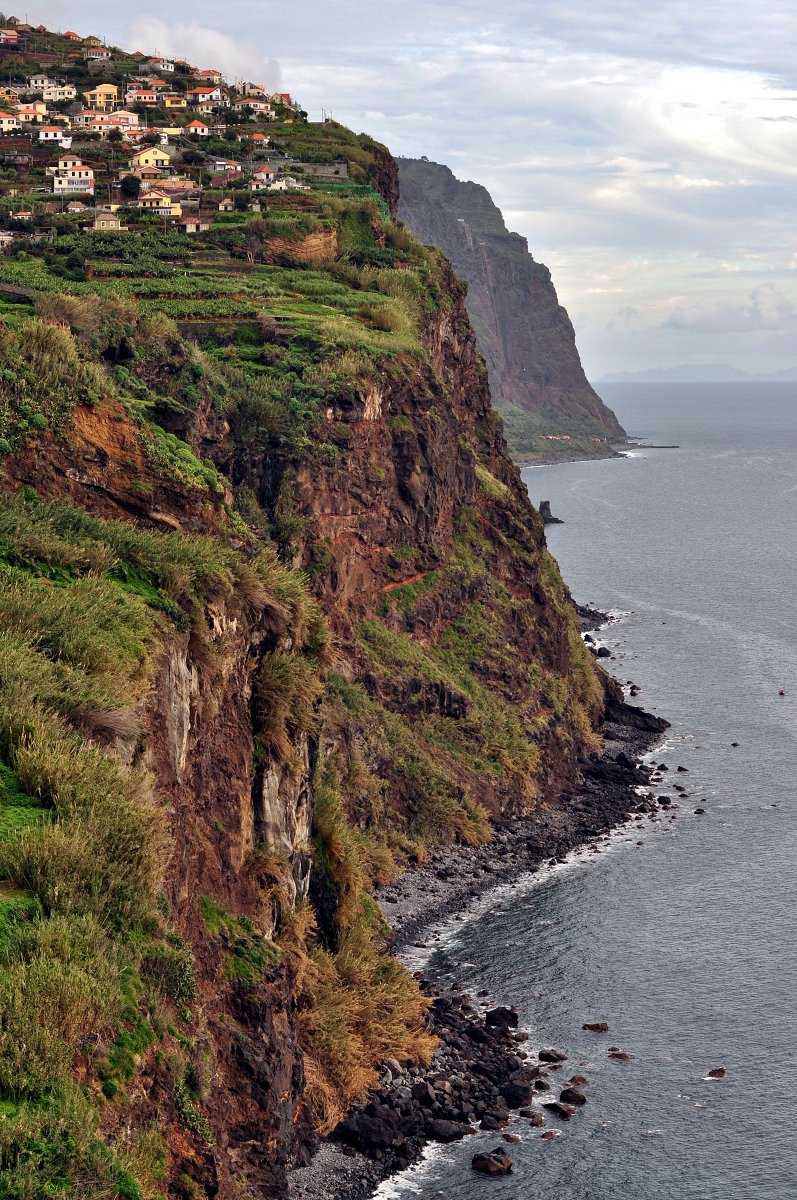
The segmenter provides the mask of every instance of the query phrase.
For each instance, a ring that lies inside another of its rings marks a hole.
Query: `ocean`
[[[513,1120],[512,1173],[487,1180],[469,1167],[475,1150],[501,1144],[501,1134],[483,1133],[452,1146],[433,1148],[422,1164],[382,1186],[379,1196],[511,1200],[793,1200],[797,1192],[797,646],[794,618],[797,560],[797,385],[625,385],[604,386],[603,395],[629,432],[679,449],[639,450],[628,458],[525,469],[524,478],[534,503],[546,498],[564,523],[547,529],[548,542],[576,599],[619,615],[599,636],[615,656],[606,663],[623,684],[632,679],[641,689],[637,702],[673,724],[654,760],[670,767],[657,792],[672,794],[675,781],[688,788],[676,818],[612,836],[600,855],[583,855],[482,905],[475,916],[445,932],[423,968],[440,981],[461,980],[472,994],[485,987],[496,1000],[516,1004],[532,1046],[555,1046],[569,1054],[562,1081],[574,1070],[588,1077],[588,1104],[568,1123],[545,1119],[561,1136],[547,1142],[522,1119]],[[607,1020],[609,1035],[585,1033],[582,1024]],[[629,1052],[628,1063],[608,1059],[610,1044]],[[727,1070],[721,1081],[706,1078],[718,1066]]]

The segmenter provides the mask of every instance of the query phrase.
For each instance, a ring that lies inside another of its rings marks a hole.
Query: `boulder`
[[[485,1017],[485,1023],[487,1027],[494,1028],[517,1028],[519,1020],[518,1012],[512,1008],[500,1006],[486,1012]]]
[[[437,1098],[436,1093],[429,1083],[423,1080],[418,1080],[412,1087],[412,1095],[423,1107],[430,1107],[434,1104]]]
[[[722,1067],[711,1069],[708,1073],[708,1078],[713,1079],[723,1079],[726,1075],[726,1068]]]
[[[445,1143],[453,1142],[461,1139],[470,1132],[468,1126],[458,1122],[438,1118],[431,1121],[428,1126],[428,1131],[435,1140]]]
[[[489,1152],[481,1152],[474,1155],[471,1165],[473,1170],[490,1175],[504,1175],[510,1172],[512,1168],[512,1161],[507,1152],[501,1147],[497,1147]]]
[[[567,1054],[553,1048],[540,1050],[538,1055],[540,1062],[553,1063],[561,1063],[567,1060]]]
[[[560,1101],[566,1104],[578,1107],[582,1106],[587,1103],[587,1098],[582,1092],[573,1087],[565,1087],[560,1094]]]
[[[586,1023],[582,1025],[582,1030],[598,1033],[606,1033],[609,1031],[609,1027],[608,1023],[602,1021],[598,1022]]]
[[[531,1103],[534,1095],[534,1085],[524,1080],[511,1079],[500,1086],[501,1093],[509,1108],[518,1108]]]
[[[576,1110],[575,1106],[559,1101],[549,1101],[544,1104],[544,1107],[563,1120],[568,1120],[575,1114]]]
[[[352,1115],[338,1127],[338,1132],[344,1140],[368,1153],[386,1149],[392,1145],[397,1134],[397,1123],[395,1115],[391,1112],[386,1115],[372,1116],[360,1112]]]

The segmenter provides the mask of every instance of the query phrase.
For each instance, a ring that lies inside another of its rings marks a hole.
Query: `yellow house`
[[[114,110],[119,102],[119,93],[117,85],[107,84],[102,84],[83,93],[83,97],[87,107],[94,110],[109,112]]]
[[[168,94],[161,97],[164,109],[185,109],[188,105],[187,99],[184,95],[176,94]]]
[[[170,166],[170,156],[159,146],[147,146],[136,152],[132,156],[129,163],[131,168],[150,167],[161,169]]]
[[[0,103],[14,105],[19,103],[19,94],[16,89],[6,86],[4,87],[0,87]]]
[[[154,212],[159,215],[177,218],[182,217],[182,207],[180,203],[158,189],[152,189],[142,196],[138,202],[138,207],[146,211]]]

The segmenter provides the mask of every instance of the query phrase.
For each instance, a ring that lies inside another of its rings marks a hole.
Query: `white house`
[[[65,135],[69,137],[68,130],[62,126],[40,126],[38,130],[38,140],[40,143],[45,142],[61,142]]]
[[[77,95],[76,88],[70,84],[51,83],[43,88],[42,92],[43,100],[52,103],[57,103],[75,100]]]
[[[209,103],[219,105],[226,101],[226,96],[223,90],[220,86],[199,86],[188,90],[185,94],[186,98],[190,104],[195,106],[204,103]]]
[[[270,185],[269,190],[279,192],[284,192],[296,190],[310,190],[306,184],[301,183],[294,177],[290,175],[286,175],[273,181]]]
[[[73,193],[94,194],[94,174],[93,169],[82,162],[80,158],[69,156],[62,156],[55,167],[46,170],[53,175],[53,192],[60,195]]]
[[[199,217],[188,217],[180,219],[177,223],[186,234],[194,234],[208,231],[210,228],[210,221]]]

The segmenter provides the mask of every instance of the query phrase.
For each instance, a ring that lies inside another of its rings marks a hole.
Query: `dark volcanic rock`
[[[552,514],[549,500],[541,500],[539,506],[539,512],[545,525],[556,524],[563,523],[561,519]]]
[[[544,1049],[539,1051],[539,1058],[541,1062],[552,1063],[561,1063],[567,1060],[567,1056],[564,1052],[554,1049]]]
[[[563,1103],[579,1107],[587,1103],[587,1099],[585,1095],[574,1087],[566,1087],[560,1094],[560,1099]]]
[[[532,1083],[520,1080],[511,1080],[501,1086],[501,1093],[510,1108],[518,1108],[531,1103],[534,1095],[534,1086]]]
[[[470,1132],[469,1126],[463,1124],[448,1120],[437,1118],[429,1124],[429,1132],[434,1139],[443,1143],[447,1143],[462,1139],[467,1134]]]
[[[504,1007],[499,1007],[487,1011],[485,1015],[485,1024],[489,1027],[517,1028],[519,1021],[518,1014],[515,1009]]]
[[[471,1163],[473,1170],[492,1175],[503,1175],[512,1170],[512,1160],[502,1147],[497,1147],[491,1151],[477,1153],[473,1158]]]
[[[549,1101],[544,1104],[545,1108],[561,1119],[568,1120],[575,1114],[576,1110],[575,1106],[559,1101]]]

